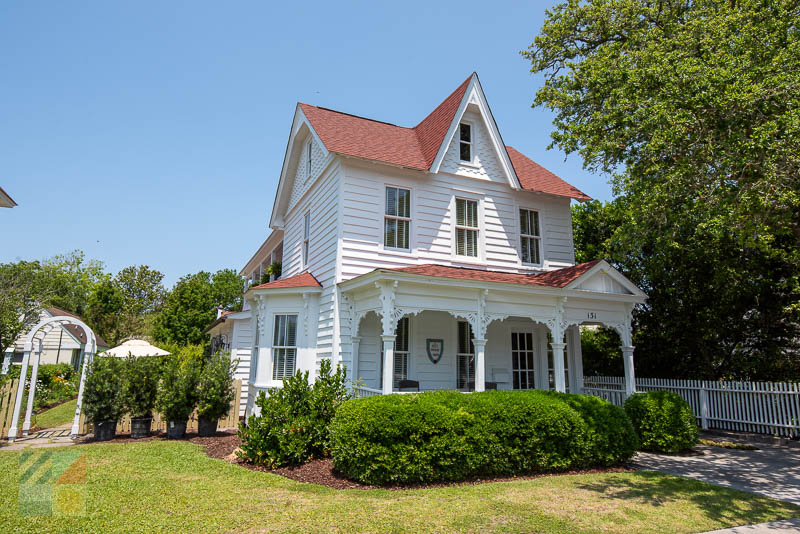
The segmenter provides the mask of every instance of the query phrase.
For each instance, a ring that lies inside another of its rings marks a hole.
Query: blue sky
[[[0,212],[0,262],[43,258],[76,249],[104,262],[111,273],[131,264],[147,264],[164,272],[169,286],[185,273],[229,267],[240,269],[264,238],[295,103],[301,101],[407,126],[415,125],[473,71],[477,71],[505,141],[597,199],[611,198],[607,177],[583,172],[579,157],[547,149],[553,114],[529,107],[542,78],[530,75],[528,63],[517,53],[528,45],[541,27],[547,2],[286,2],[279,6],[270,2],[48,2],[0,2],[0,184],[20,205]]]

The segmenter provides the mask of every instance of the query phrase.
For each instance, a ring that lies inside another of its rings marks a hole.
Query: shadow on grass
[[[788,518],[800,515],[800,507],[789,503],[779,501],[766,497],[687,478],[653,472],[642,471],[631,477],[611,476],[601,481],[580,483],[577,488],[596,493],[605,498],[629,500],[655,507],[659,507],[677,501],[682,501],[692,504],[702,511],[708,519],[737,525],[771,521],[777,518]]]

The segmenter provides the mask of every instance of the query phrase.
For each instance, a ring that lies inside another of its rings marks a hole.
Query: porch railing
[[[353,394],[354,398],[361,398],[382,395],[382,390],[363,386],[353,386]]]
[[[800,383],[712,381],[648,378],[636,378],[636,390],[640,392],[663,390],[676,392],[688,403],[702,428],[738,431],[776,435],[795,438],[800,437]],[[599,396],[613,392],[623,393],[623,377],[585,376],[584,381],[584,393]],[[606,399],[620,406],[624,401],[624,395],[611,396]]]
[[[596,387],[591,387],[584,384],[583,392],[584,394],[598,397],[608,401],[618,406],[622,406],[626,399],[626,395],[624,389],[616,389]]]

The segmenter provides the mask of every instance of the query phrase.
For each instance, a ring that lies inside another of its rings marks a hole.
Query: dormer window
[[[308,141],[307,148],[306,171],[306,177],[309,178],[311,177],[312,167],[312,141]]]
[[[471,125],[466,123],[461,123],[459,131],[460,137],[460,160],[466,162],[472,163],[472,140]]]

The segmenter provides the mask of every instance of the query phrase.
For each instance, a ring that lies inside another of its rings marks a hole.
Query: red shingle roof
[[[571,198],[582,201],[592,200],[590,197],[510,146],[505,146],[522,188],[527,190],[536,191],[553,195]]]
[[[415,127],[409,128],[340,112],[299,102],[299,106],[326,147],[331,152],[421,170],[430,169],[461,102],[471,79],[471,75],[433,111]],[[588,196],[512,148],[506,147],[523,189],[582,200],[592,200]]]
[[[267,283],[251,287],[251,289],[270,289],[289,288],[312,287],[322,287],[315,277],[309,273],[302,273],[287,278],[283,278]]]
[[[447,278],[503,283],[561,288],[565,287],[589,270],[601,260],[593,260],[593,261],[548,272],[535,274],[525,274],[511,273],[429,264],[385,270],[428,276]]]

